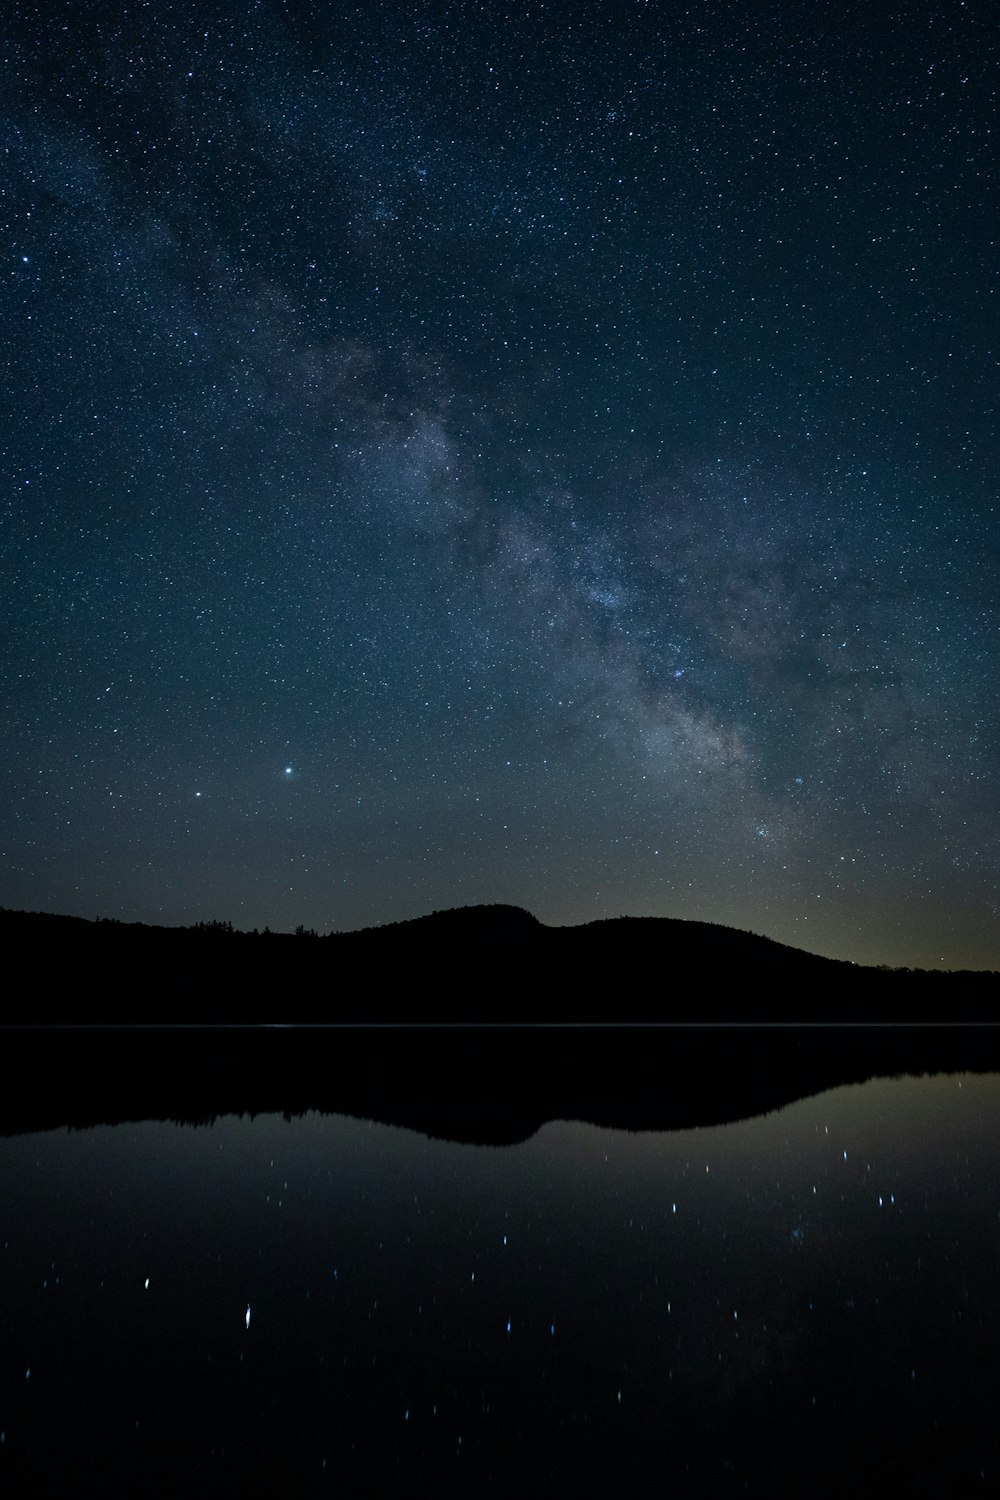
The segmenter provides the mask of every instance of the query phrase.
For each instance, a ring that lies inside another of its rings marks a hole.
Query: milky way
[[[17,2],[5,36],[3,259],[2,905],[173,923],[220,917],[241,926],[348,928],[478,901],[513,901],[558,924],[629,912],[729,922],[841,958],[939,966],[998,966],[996,608],[995,22],[974,6],[847,7],[835,28],[810,8],[653,5],[198,6],[38,8]]]

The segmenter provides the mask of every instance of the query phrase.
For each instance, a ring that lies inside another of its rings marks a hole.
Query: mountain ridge
[[[276,1023],[557,1022],[717,1022],[835,1020],[992,1020],[998,1017],[996,972],[884,969],[823,957],[741,929],[677,918],[625,917],[600,919],[574,927],[547,927],[524,908],[499,904],[439,909],[417,918],[322,936],[300,927],[294,934],[235,930],[225,921],[176,928],[0,909],[6,1022]]]
[[[896,965],[863,965],[853,960],[831,958],[746,928],[699,919],[624,914],[614,917],[595,918],[577,924],[546,924],[525,908],[509,903],[483,903],[436,909],[418,916],[374,923],[358,928],[332,928],[325,934],[299,926],[294,932],[236,928],[229,921],[200,920],[190,924],[167,925],[100,916],[93,920],[73,915],[0,906],[0,929],[9,924],[31,922],[62,925],[66,929],[116,928],[125,931],[167,935],[216,934],[242,938],[276,938],[305,937],[332,940],[370,938],[380,934],[409,935],[447,927],[507,928],[512,933],[578,936],[630,932],[665,936],[670,933],[748,939],[774,953],[779,950],[796,958],[839,967],[884,972],[935,974],[1000,974],[1000,970],[984,969],[938,970]]]

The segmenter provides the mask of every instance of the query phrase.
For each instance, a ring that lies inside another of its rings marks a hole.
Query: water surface
[[[273,1483],[292,1493],[435,1493],[528,1484],[574,1495],[659,1490],[683,1494],[843,1494],[848,1484],[892,1484],[908,1494],[995,1493],[999,1474],[993,1371],[1000,1313],[1000,1074],[964,1074],[848,1085],[744,1123],[683,1131],[634,1133],[554,1121],[517,1146],[458,1145],[395,1127],[337,1115],[225,1117],[204,1128],[158,1122],[28,1134],[0,1140],[0,1473],[37,1492],[103,1485],[105,1492],[222,1494]]]

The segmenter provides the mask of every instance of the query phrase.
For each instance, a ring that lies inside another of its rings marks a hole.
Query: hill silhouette
[[[454,1139],[498,1143],[524,1139],[548,1119],[568,1118],[633,1128],[675,1128],[744,1118],[826,1088],[878,1074],[1000,1068],[1000,1027],[997,1020],[997,974],[873,970],[818,957],[753,934],[705,923],[649,918],[624,918],[551,929],[517,906],[485,906],[440,911],[414,920],[348,933],[240,933],[221,921],[171,928],[0,910],[5,998],[0,1056],[0,1132],[156,1118],[200,1122],[221,1114],[323,1110],[353,1114]]]
[[[301,928],[294,934],[237,931],[223,921],[173,928],[0,909],[6,1023],[189,1023],[583,1023],[802,1021],[991,1021],[999,1018],[997,973],[886,970],[823,958],[748,932],[713,924],[666,918],[618,918],[559,928],[546,926],[519,907],[496,905],[450,909],[407,921],[323,936]]]

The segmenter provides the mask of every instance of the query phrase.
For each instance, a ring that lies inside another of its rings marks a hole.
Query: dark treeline
[[[519,1022],[974,1021],[999,1019],[997,973],[870,968],[815,956],[750,933],[712,924],[655,918],[623,918],[550,929],[516,906],[481,906],[438,912],[416,920],[324,937],[301,927],[293,934],[236,931],[224,920],[171,928],[0,909],[6,1022],[119,1022],[145,1024],[269,1022]]]

